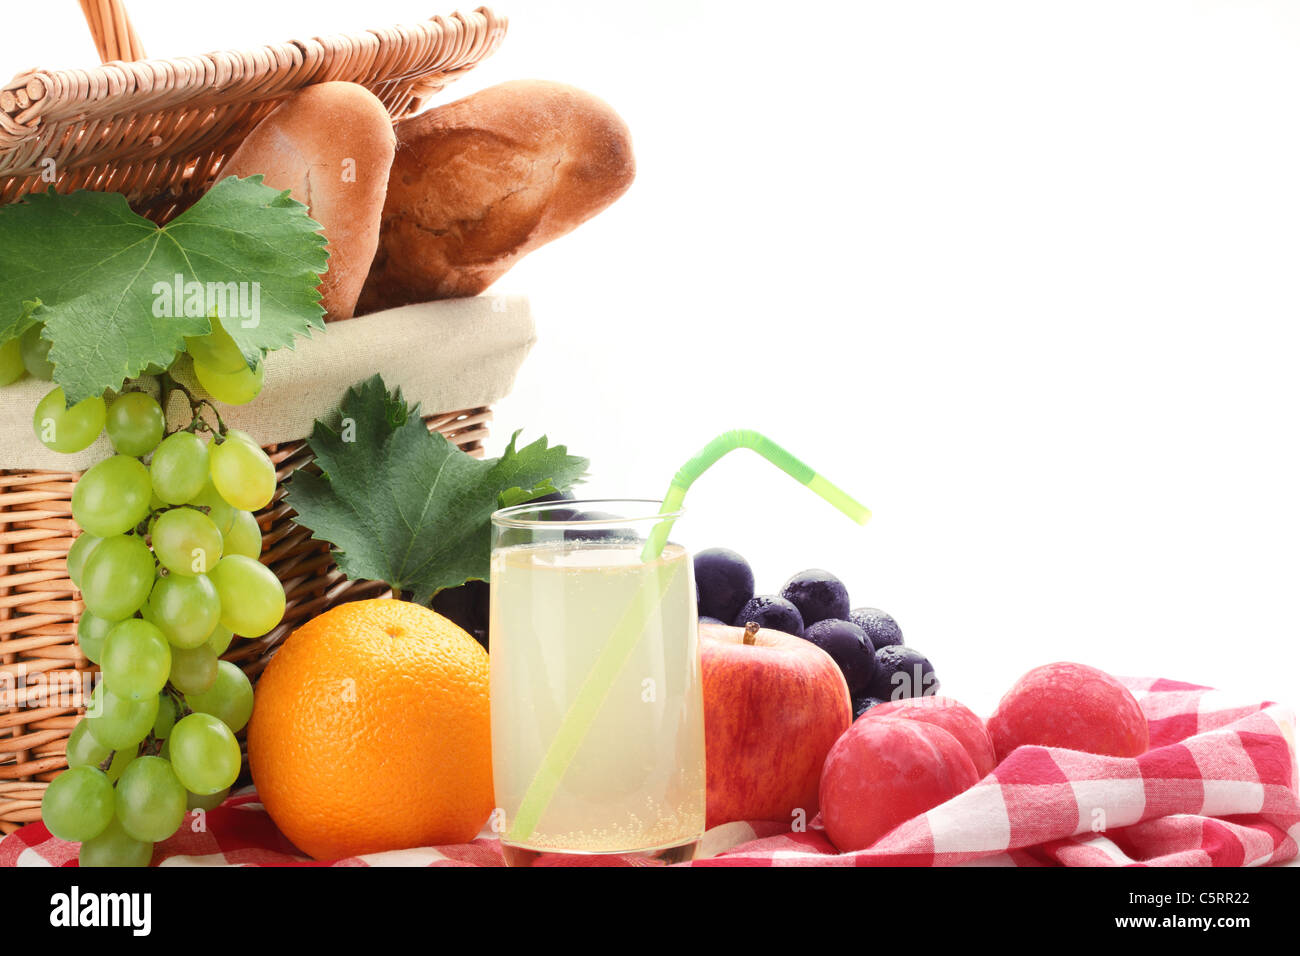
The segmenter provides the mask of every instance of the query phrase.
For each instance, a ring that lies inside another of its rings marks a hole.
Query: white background
[[[1300,456],[1297,452],[1297,280],[1300,244],[1300,4],[1241,0],[822,3],[500,3],[512,26],[501,52],[444,94],[443,102],[510,78],[541,77],[578,84],[610,100],[633,128],[640,171],[634,189],[602,216],[524,261],[498,287],[532,296],[542,339],[496,418],[496,448],[515,427],[549,435],[594,460],[591,493],[658,496],[678,464],[721,429],[748,425],[766,432],[871,505],[876,518],[861,530],[747,452],[736,453],[693,489],[679,535],[688,546],[730,545],[751,558],[762,590],[775,591],[792,571],[820,565],[844,577],[856,602],[887,608],[935,663],[945,691],[986,712],[1019,674],[1038,663],[1070,658],[1123,674],[1162,675],[1300,703]],[[451,9],[409,0],[311,2],[130,0],[149,53],[171,55],[410,20]],[[95,63],[76,3],[6,4],[2,71]]]

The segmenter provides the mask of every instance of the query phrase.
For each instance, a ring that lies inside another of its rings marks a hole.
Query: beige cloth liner
[[[441,413],[489,405],[508,394],[523,361],[535,341],[535,329],[526,296],[488,295],[412,305],[326,325],[326,330],[296,341],[296,348],[273,351],[266,359],[265,387],[257,399],[246,406],[218,406],[227,425],[248,432],[259,444],[266,445],[307,438],[315,420],[333,413],[349,387],[379,372],[391,389],[400,386],[408,403],[419,403],[424,414]],[[33,428],[33,410],[53,384],[28,377],[0,389],[0,469],[80,471],[113,453],[105,436],[80,454],[66,455],[49,450],[37,440]],[[184,396],[177,394],[168,413],[172,426],[186,423]],[[195,382],[180,377],[184,384],[202,392]]]

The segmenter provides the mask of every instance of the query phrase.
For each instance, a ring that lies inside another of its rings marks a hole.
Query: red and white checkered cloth
[[[1294,713],[1274,704],[1240,704],[1209,688],[1166,680],[1126,679],[1149,720],[1151,749],[1139,758],[1112,758],[1053,748],[1025,747],[1016,750],[980,783],[944,804],[897,827],[868,850],[837,854],[815,821],[807,833],[792,833],[781,823],[730,824],[710,830],[695,866],[880,865],[1258,865],[1284,862],[1296,856],[1300,832]],[[314,864],[281,835],[250,790],[232,797],[202,820],[192,816],[177,834],[157,847],[154,862],[166,865],[494,866],[503,864],[498,843],[487,832],[467,845],[416,848]],[[32,823],[0,841],[0,865],[75,866],[77,846],[52,838],[41,823]]]

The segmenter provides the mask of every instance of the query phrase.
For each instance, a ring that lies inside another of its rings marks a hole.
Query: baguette
[[[396,144],[391,118],[379,98],[359,84],[332,81],[306,87],[285,100],[255,128],[221,168],[222,175],[248,176],[263,173],[266,185],[290,191],[293,198],[308,206],[310,216],[322,225],[330,258],[320,286],[326,321],[352,318],[377,248],[386,187]]]
[[[482,292],[529,252],[566,233],[604,209],[628,189],[636,172],[629,131],[620,117],[604,101],[573,87],[542,81],[518,81],[499,85],[397,124],[398,147],[389,180],[378,250],[358,308],[363,313],[416,302],[475,295]]]

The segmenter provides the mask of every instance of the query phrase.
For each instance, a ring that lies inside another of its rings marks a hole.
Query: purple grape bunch
[[[696,554],[694,563],[699,619],[742,627],[750,622],[806,639],[826,652],[840,668],[849,690],[855,720],[880,702],[937,694],[939,686],[931,661],[915,649],[905,646],[901,628],[891,615],[875,607],[852,607],[847,586],[838,577],[822,569],[807,569],[790,577],[778,593],[755,594],[755,576],[749,563],[738,553],[728,548],[710,548]]]

